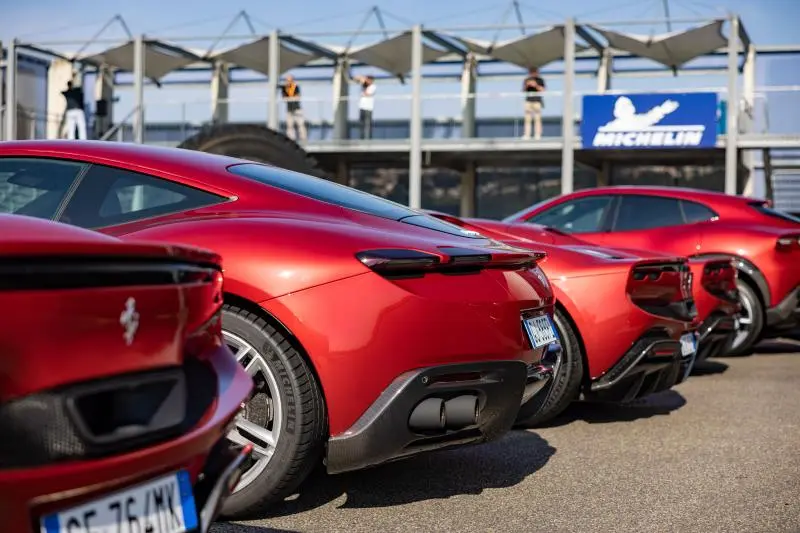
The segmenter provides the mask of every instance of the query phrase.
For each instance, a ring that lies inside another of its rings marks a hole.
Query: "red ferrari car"
[[[543,392],[521,408],[519,422],[531,425],[539,424],[555,416],[580,397],[590,400],[625,402],[667,389],[686,378],[692,367],[696,354],[696,312],[691,293],[691,276],[689,266],[684,258],[666,257],[651,254],[645,259],[628,254],[605,250],[580,242],[565,246],[546,244],[516,237],[503,231],[494,231],[487,225],[437,213],[433,214],[439,218],[518,247],[530,247],[547,252],[547,257],[540,263],[552,285],[556,300],[554,319],[561,343],[561,359],[555,363],[555,377]]]
[[[743,315],[738,322],[739,329],[730,351],[733,356],[750,353],[753,345],[762,338],[779,336],[795,330],[800,323],[800,231],[800,219],[771,209],[770,204],[762,200],[691,189],[660,187],[603,187],[580,191],[543,202],[507,218],[505,222],[538,224],[576,235],[585,240],[602,246],[652,250],[692,257],[733,259],[738,271],[738,286]]]
[[[3,533],[83,533],[97,531],[150,531],[154,533],[207,532],[219,506],[236,484],[250,449],[233,447],[224,437],[254,385],[221,340],[222,276],[218,257],[211,253],[160,244],[133,244],[78,228],[28,217],[0,215],[0,366],[0,513]]]
[[[256,382],[256,392],[230,439],[254,445],[254,456],[223,511],[231,515],[254,514],[271,501],[290,493],[324,457],[329,473],[353,470],[428,450],[497,438],[511,428],[521,403],[543,387],[553,370],[541,362],[546,345],[556,340],[550,317],[554,299],[536,262],[543,254],[509,247],[405,207],[334,183],[264,165],[192,151],[111,143],[32,141],[0,144],[0,175],[8,191],[0,209],[56,220],[118,236],[196,245],[215,250],[225,258],[225,301],[222,326],[225,340]]]
[[[737,335],[742,335],[737,325],[741,308],[736,284],[737,272],[732,260],[724,257],[698,257],[688,260],[693,277],[692,294],[697,313],[696,321],[700,324],[698,328],[698,346],[697,361],[726,354],[730,349]],[[647,260],[664,254],[638,250],[599,247],[558,230],[536,224],[509,223],[475,218],[461,219],[443,213],[429,212],[438,218],[479,232],[507,243],[514,243],[519,247],[541,248],[541,244],[576,247],[612,257]]]

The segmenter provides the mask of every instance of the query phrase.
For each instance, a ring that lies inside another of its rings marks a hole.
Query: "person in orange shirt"
[[[307,133],[306,126],[300,102],[301,91],[299,86],[291,75],[287,75],[284,83],[280,85],[281,94],[287,106],[286,121],[287,136],[291,139],[303,142],[307,141]]]

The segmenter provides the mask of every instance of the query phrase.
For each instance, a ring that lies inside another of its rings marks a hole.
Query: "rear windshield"
[[[228,168],[231,173],[310,198],[372,215],[394,220],[437,231],[463,237],[482,238],[479,234],[414,210],[402,205],[368,193],[364,192],[323,179],[270,166],[248,163],[234,165]]]
[[[324,202],[382,217],[397,220],[410,216],[418,215],[419,213],[397,203],[345,186],[320,178],[264,165],[246,163],[232,166],[228,168],[231,173],[258,181],[262,183]]]
[[[800,224],[800,218],[794,216],[784,212],[773,209],[764,204],[751,204],[752,207],[763,214],[771,217],[793,222]]]

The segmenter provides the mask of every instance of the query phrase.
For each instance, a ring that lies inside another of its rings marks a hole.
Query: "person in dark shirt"
[[[540,77],[538,68],[534,68],[529,69],[529,74],[526,78],[523,85],[523,91],[525,95],[524,120],[524,132],[523,137],[527,139],[531,138],[531,126],[533,126],[534,139],[539,140],[542,134],[542,113],[543,103],[542,94],[545,89],[545,81]]]
[[[281,94],[287,106],[286,120],[287,136],[291,139],[295,140],[306,141],[307,137],[307,131],[300,101],[301,94],[300,87],[291,75],[287,75],[283,84],[280,85]]]
[[[67,138],[72,140],[76,139],[87,140],[87,124],[84,109],[84,93],[80,87],[74,87],[72,81],[67,82],[67,89],[61,92],[66,101],[66,116]]]

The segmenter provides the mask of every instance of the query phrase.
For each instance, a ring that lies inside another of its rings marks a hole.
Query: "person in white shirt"
[[[360,84],[362,88],[361,96],[359,102],[359,117],[361,129],[361,139],[372,139],[373,123],[374,97],[376,89],[373,76],[356,76],[354,79],[355,82]]]

